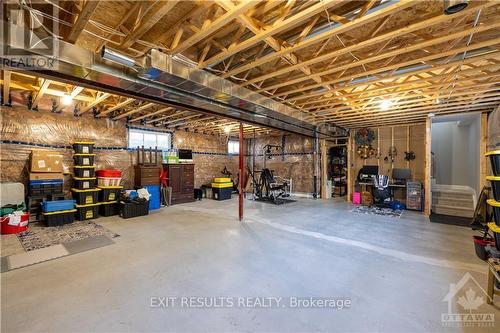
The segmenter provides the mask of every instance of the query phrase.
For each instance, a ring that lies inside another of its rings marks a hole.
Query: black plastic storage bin
[[[500,176],[500,150],[494,150],[496,151],[491,151],[486,153],[485,156],[489,157],[492,171],[493,171],[494,176]]]
[[[149,211],[149,201],[143,200],[145,201],[137,202],[136,201],[130,202],[120,202],[120,215],[121,217],[126,219],[135,217],[148,215]]]
[[[494,221],[498,227],[499,225],[500,227],[500,202],[497,201],[493,199],[488,199],[487,202],[487,204],[491,206],[493,210]]]
[[[486,238],[486,239],[480,236],[473,236],[474,243],[476,255],[482,260],[487,260],[488,256],[488,250],[487,252],[486,248],[489,244],[491,246],[493,245],[494,246],[495,241],[491,238]]]
[[[99,207],[99,215],[102,216],[107,216],[118,215],[120,211],[120,206],[117,201],[111,201],[109,202],[101,202],[100,206]]]
[[[213,199],[221,201],[222,200],[224,200],[231,199],[232,189],[232,187],[229,187],[225,188],[212,188],[213,194]]]
[[[48,181],[46,182],[40,181],[38,182],[30,182],[28,189],[28,191],[29,195],[34,196],[51,195],[63,193],[63,181],[58,182],[54,182]]]
[[[91,178],[95,177],[95,166],[76,166],[75,164],[74,169],[74,177],[81,178]]]
[[[81,205],[86,205],[91,204],[98,203],[98,193],[101,192],[99,188],[86,189],[84,190],[72,188],[71,191],[72,191],[73,199],[77,200],[76,201],[76,204]]]
[[[74,142],[73,144],[73,148],[76,154],[92,154],[93,152],[94,147],[95,143],[93,142]]]
[[[500,202],[500,176],[488,176],[487,175],[486,180],[490,181],[493,192],[493,194],[495,201]]]
[[[42,214],[45,225],[49,227],[55,226],[59,226],[67,224],[74,222],[75,215],[76,209],[72,209],[70,210],[59,211],[51,212],[46,212],[48,213],[43,212]]]
[[[103,202],[114,201],[118,200],[120,198],[120,194],[123,188],[123,186],[111,186],[107,187],[98,187],[102,190],[99,193],[99,201]]]
[[[95,177],[85,178],[79,178],[75,177],[73,178],[74,188],[82,190],[91,189],[95,188],[96,186],[96,179]]]
[[[74,159],[74,164],[77,166],[93,166],[94,164],[95,154],[75,154],[73,155]]]
[[[76,205],[77,212],[76,213],[76,219],[80,221],[97,218],[99,216],[98,213],[99,203],[95,203],[97,204],[83,205]]]

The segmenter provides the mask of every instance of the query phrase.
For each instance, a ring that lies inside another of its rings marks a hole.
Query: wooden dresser
[[[194,201],[194,164],[163,164],[164,169],[166,169],[168,177],[168,186],[172,187],[172,194],[171,203],[176,204],[185,203]]]

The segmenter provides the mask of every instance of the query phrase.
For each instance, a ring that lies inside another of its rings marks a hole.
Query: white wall
[[[479,169],[480,137],[480,115],[468,116],[461,120],[453,119],[447,122],[445,118],[432,123],[432,152],[434,153],[435,173],[436,183],[444,185],[462,185],[469,186],[479,193],[479,183],[480,173]]]

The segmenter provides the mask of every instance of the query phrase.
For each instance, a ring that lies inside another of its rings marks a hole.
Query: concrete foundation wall
[[[31,149],[41,149],[59,151],[64,157],[64,164],[72,173],[73,159],[73,151],[70,145],[75,141],[94,141],[97,146],[95,163],[98,169],[114,168],[123,170],[123,185],[129,188],[133,186],[134,172],[133,167],[136,163],[136,152],[127,150],[127,130],[125,121],[114,121],[107,119],[96,119],[90,114],[85,114],[81,117],[74,117],[70,112],[52,113],[44,109],[38,112],[30,111],[24,106],[5,107],[1,106],[1,135],[0,178],[2,182],[20,182],[27,183],[29,171],[28,161]],[[237,157],[227,156],[227,138],[216,136],[205,135],[182,131],[173,132],[174,147],[192,149],[195,166],[195,187],[210,183],[212,178],[220,176],[220,171],[226,166],[236,176],[238,164]],[[66,174],[65,178],[68,191],[71,185],[71,176]]]

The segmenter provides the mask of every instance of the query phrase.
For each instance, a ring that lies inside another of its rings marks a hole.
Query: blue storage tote
[[[47,213],[48,212],[54,212],[59,211],[70,210],[74,209],[75,205],[75,200],[58,200],[54,201],[46,201],[42,202],[42,211]]]
[[[161,204],[160,197],[160,186],[158,185],[147,185],[143,187],[148,191],[150,195],[149,204],[149,210],[153,210],[158,209],[161,207],[160,202]]]

